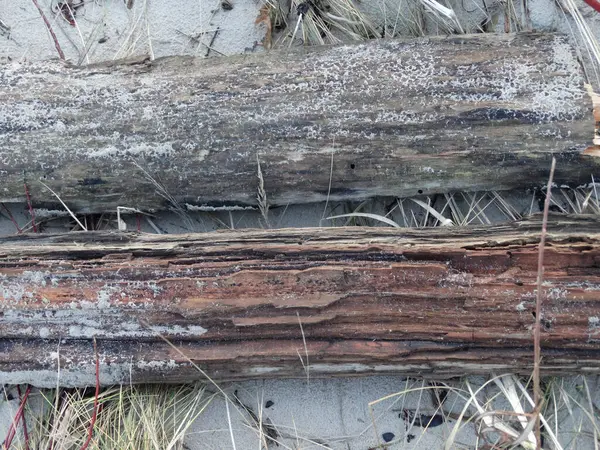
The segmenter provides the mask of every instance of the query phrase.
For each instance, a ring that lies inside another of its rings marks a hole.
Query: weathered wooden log
[[[357,373],[398,372],[415,375],[447,376],[503,370],[526,372],[531,369],[537,264],[540,221],[534,218],[507,225],[486,227],[425,229],[347,228],[228,231],[193,235],[155,235],[99,232],[56,235],[21,235],[0,239],[1,270],[0,287],[0,381],[55,385],[58,360],[65,384],[92,383],[94,379],[93,337],[97,338],[104,384],[125,381],[179,381],[201,377],[183,356],[159,337],[164,336],[217,380],[259,376],[304,376],[303,366],[298,353],[309,360],[311,376]],[[555,216],[550,225],[545,261],[542,371],[546,373],[600,372],[600,219]]]
[[[4,65],[0,73],[0,201],[25,201],[23,182],[27,183],[35,207],[58,203],[54,195],[37,181],[47,183],[74,211],[114,211],[117,205],[150,209],[170,207],[173,199],[182,204],[256,204],[259,159],[268,200],[272,205],[326,200],[356,200],[378,195],[405,196],[463,190],[502,190],[545,183],[552,154],[558,158],[557,183],[587,183],[598,168],[597,160],[581,153],[592,142],[595,125],[577,56],[564,37],[552,34],[482,35],[436,37],[415,41],[380,40],[361,44],[206,60],[183,57],[72,67],[56,62]]]

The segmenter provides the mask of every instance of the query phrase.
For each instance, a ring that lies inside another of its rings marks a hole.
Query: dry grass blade
[[[347,213],[349,214],[344,214],[333,216],[325,218],[325,220],[331,220],[341,218],[354,218],[358,217],[367,218],[379,221],[396,228],[400,228],[400,225],[384,216],[379,215],[370,213]]]
[[[200,384],[179,386],[152,385],[138,386],[121,386],[105,389],[96,396],[90,398],[85,389],[63,390],[51,390],[46,393],[40,392],[41,404],[30,417],[33,425],[30,429],[31,448],[46,449],[80,450],[89,445],[88,449],[117,450],[168,450],[181,449],[187,430],[211,402],[215,395],[206,395],[204,386]],[[89,437],[90,424],[97,410],[93,439]],[[59,409],[55,412],[53,396],[59,401]],[[24,450],[20,445],[14,450]]]
[[[145,215],[146,216],[150,216],[150,215],[136,208],[118,206],[117,209],[117,226],[119,231],[126,231],[127,227],[125,221],[121,219],[121,212],[125,213],[125,212]]]
[[[575,23],[579,36],[571,29],[573,35],[577,41],[584,41],[580,45],[585,51],[591,63],[591,67],[593,72],[593,77],[595,78],[596,86],[600,86],[600,44],[595,36],[586,20],[583,16],[578,6],[574,0],[562,0],[558,2],[563,10],[569,13]],[[592,74],[588,74],[588,78],[592,78]]]
[[[284,34],[282,42],[289,40],[289,47],[295,42],[297,35],[301,35],[303,45],[315,45],[334,44],[349,40],[354,41],[362,41],[369,38],[380,37],[380,32],[370,19],[357,8],[352,0],[328,0],[324,2],[310,2],[302,0],[291,0],[291,16],[297,15],[297,19],[292,20],[288,29]]]
[[[456,423],[448,436],[444,445],[445,450],[450,450],[454,448],[457,436],[460,430],[465,424],[464,420],[470,407],[474,404],[477,404],[477,396],[480,392],[484,391],[489,384],[494,383],[497,378],[501,378],[504,375],[495,376],[485,382],[474,391],[471,388],[467,383],[468,391],[468,397],[460,413],[456,418]],[[513,432],[514,437],[519,436],[514,433]],[[487,416],[483,416],[482,419]]]
[[[466,380],[466,385],[471,395],[471,404],[474,405],[479,415],[476,418],[477,421],[481,421],[485,426],[485,430],[496,431],[510,439],[510,444],[512,445],[521,438],[522,434],[517,431],[510,425],[506,421],[502,420],[505,416],[521,416],[521,414],[511,411],[487,411],[480,403],[468,380]],[[531,450],[535,447],[535,443],[528,440],[522,439],[521,444],[526,448]],[[526,438],[529,434],[524,434]]]
[[[259,179],[257,198],[259,209],[267,227],[270,228],[269,217],[268,219],[269,206],[266,192],[264,186],[264,179],[261,167],[259,158],[257,153],[257,161],[258,181]]]
[[[300,316],[300,315],[297,311],[297,315],[301,333],[302,337],[303,343],[306,359],[306,364],[300,354],[298,353],[304,369],[306,374],[307,383],[311,382],[310,381],[309,362],[309,356],[307,344],[305,335]]]
[[[515,376],[513,375],[507,375],[500,378],[493,379],[504,396],[509,402],[514,412],[517,413],[517,417],[524,430],[530,430],[527,434],[521,436],[520,439],[523,439],[519,443],[524,441],[526,438],[530,443],[535,443],[535,439],[532,433],[535,421],[533,421],[527,418],[525,411],[520,400],[516,389]]]
[[[331,190],[333,174],[334,158],[335,138],[334,138],[331,150],[330,176],[329,177],[328,191],[324,208],[323,213],[321,219],[321,221],[325,219],[325,214],[326,216],[327,209],[329,202]]]
[[[39,182],[46,188],[55,196],[70,215],[76,222],[81,228],[82,230],[87,231],[88,231],[87,227],[79,221],[79,220],[76,216],[61,199],[56,192],[55,192],[47,185],[40,180]]]
[[[453,220],[448,219],[439,213],[439,212],[429,205],[417,199],[410,199],[415,203],[420,206],[427,211],[428,214],[430,214],[438,220],[441,224],[441,226],[451,226],[455,224],[451,221]]]
[[[232,447],[233,450],[236,450],[236,444],[232,425],[230,412],[229,407],[229,398],[227,397],[226,396],[225,401],[226,411],[230,436]]]
[[[420,0],[427,11],[451,32],[458,32],[464,35],[464,31],[453,9],[444,6],[435,0]]]
[[[546,418],[542,415],[540,415],[540,420],[544,427],[547,435],[550,439],[552,444],[556,450],[564,450],[560,443],[557,436],[559,434],[553,432],[550,424]],[[523,397],[531,407],[535,407],[535,404],[528,391],[526,387],[521,382],[517,377],[513,377],[512,379],[521,392]]]
[[[590,391],[586,377],[584,375],[583,380],[586,395],[588,402],[589,409],[592,413],[592,417],[593,416],[594,408],[594,404]],[[599,446],[598,436],[598,432],[597,427],[593,427],[594,449],[598,450]]]
[[[171,206],[171,210],[179,216],[188,231],[194,231],[195,227],[191,219],[180,204],[168,191],[162,184],[153,177],[140,165],[135,161],[131,162],[143,173],[145,177],[156,189],[156,193],[166,200]]]
[[[455,225],[452,221],[443,216],[432,207],[426,203],[414,198],[410,199],[414,202],[438,220],[439,220],[443,227]]]

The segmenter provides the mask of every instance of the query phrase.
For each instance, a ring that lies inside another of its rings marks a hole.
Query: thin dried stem
[[[17,234],[21,234],[23,231],[19,226],[16,220],[11,212],[6,206],[4,203],[0,203],[0,207],[5,210],[6,214],[7,212],[8,217],[13,224],[17,230]]]
[[[25,421],[25,406],[27,402],[29,395],[31,391],[31,386],[28,386],[23,397],[21,398],[21,402],[7,433],[5,441],[2,445],[2,449],[9,449],[16,434],[18,424],[21,420]]]
[[[57,51],[61,60],[66,60],[64,53],[61,48],[56,35],[53,30],[50,23],[39,5],[37,0],[32,0],[32,1],[38,10],[51,36],[53,40]]]
[[[100,388],[99,371],[99,357],[98,355],[96,338],[94,337],[93,341],[93,345],[95,357],[95,364],[96,386],[95,392],[93,412],[88,431],[88,436],[84,444],[82,445],[81,450],[86,450],[91,442],[93,435],[94,426],[96,422],[98,410],[98,400]]]
[[[552,184],[555,170],[556,161],[553,157],[549,176],[544,207],[543,216],[542,228],[539,247],[538,258],[537,289],[536,308],[536,312],[534,332],[534,366],[533,373],[534,395],[534,400],[536,419],[535,429],[536,441],[536,448],[540,450],[541,446],[540,412],[541,408],[540,367],[541,358],[540,335],[541,325],[542,289],[544,269],[543,265],[544,259],[544,250],[547,232],[548,214],[550,205]]]

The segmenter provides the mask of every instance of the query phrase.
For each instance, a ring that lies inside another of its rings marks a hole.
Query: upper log
[[[573,49],[561,35],[534,33],[437,37],[411,41],[381,40],[360,44],[211,59],[182,57],[116,62],[74,68],[57,61],[4,65],[0,74],[0,201],[25,201],[24,181],[28,186],[35,207],[58,203],[55,197],[37,181],[47,183],[75,212],[110,211],[119,206],[159,209],[169,206],[169,195],[181,204],[256,204],[259,159],[268,201],[272,205],[330,200],[353,200],[376,196],[407,196],[463,190],[499,190],[538,185],[547,179],[551,155],[558,158],[556,181],[561,184],[588,182],[598,167],[597,160],[581,153],[593,140],[594,122],[582,72]]]
[[[54,385],[59,364],[63,384],[94,384],[93,338],[97,338],[104,383],[192,380],[203,376],[188,364],[187,356],[216,379],[304,376],[303,364],[297,354],[309,354],[311,376],[391,372],[439,377],[507,370],[526,374],[531,368],[540,219],[534,218],[507,225],[463,228],[411,229],[351,228],[226,231],[191,235],[154,235],[100,232],[0,237],[0,382]],[[554,216],[549,225],[545,261],[542,345],[542,372],[547,373],[600,372],[600,222],[599,218]],[[160,336],[169,339],[182,353],[165,343]]]

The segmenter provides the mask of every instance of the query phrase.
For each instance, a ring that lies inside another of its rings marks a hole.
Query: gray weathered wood
[[[186,355],[216,379],[305,376],[299,354],[309,353],[311,377],[359,373],[398,373],[441,377],[506,370],[530,373],[533,357],[532,347],[540,219],[533,218],[512,224],[466,228],[442,227],[434,229],[342,228],[227,231],[185,235],[155,235],[107,232],[73,233],[58,235],[20,235],[0,239],[0,382],[55,385],[59,357],[63,384],[94,384],[93,337],[98,339],[103,383],[162,381],[184,381],[203,377],[186,361]],[[554,216],[549,226],[545,265],[542,347],[542,372],[547,373],[600,372],[600,221],[593,217]],[[180,354],[160,338],[159,333],[182,349]]]
[[[507,189],[540,184],[546,180],[551,155],[558,156],[557,183],[585,183],[598,166],[594,159],[580,154],[592,142],[594,122],[580,67],[573,50],[563,36],[549,34],[479,35],[439,37],[416,41],[375,41],[362,44],[206,60],[181,57],[69,68],[58,62],[3,65],[0,72],[0,201],[25,201],[23,182],[27,183],[35,207],[58,202],[37,180],[47,183],[75,211],[113,211],[118,205],[148,209],[170,207],[136,163],[163,186],[178,202],[194,204],[257,204],[257,156],[261,163],[268,200],[271,204],[299,203],[323,200],[328,196],[332,155],[331,200],[360,199],[377,195],[405,196],[463,190]]]

